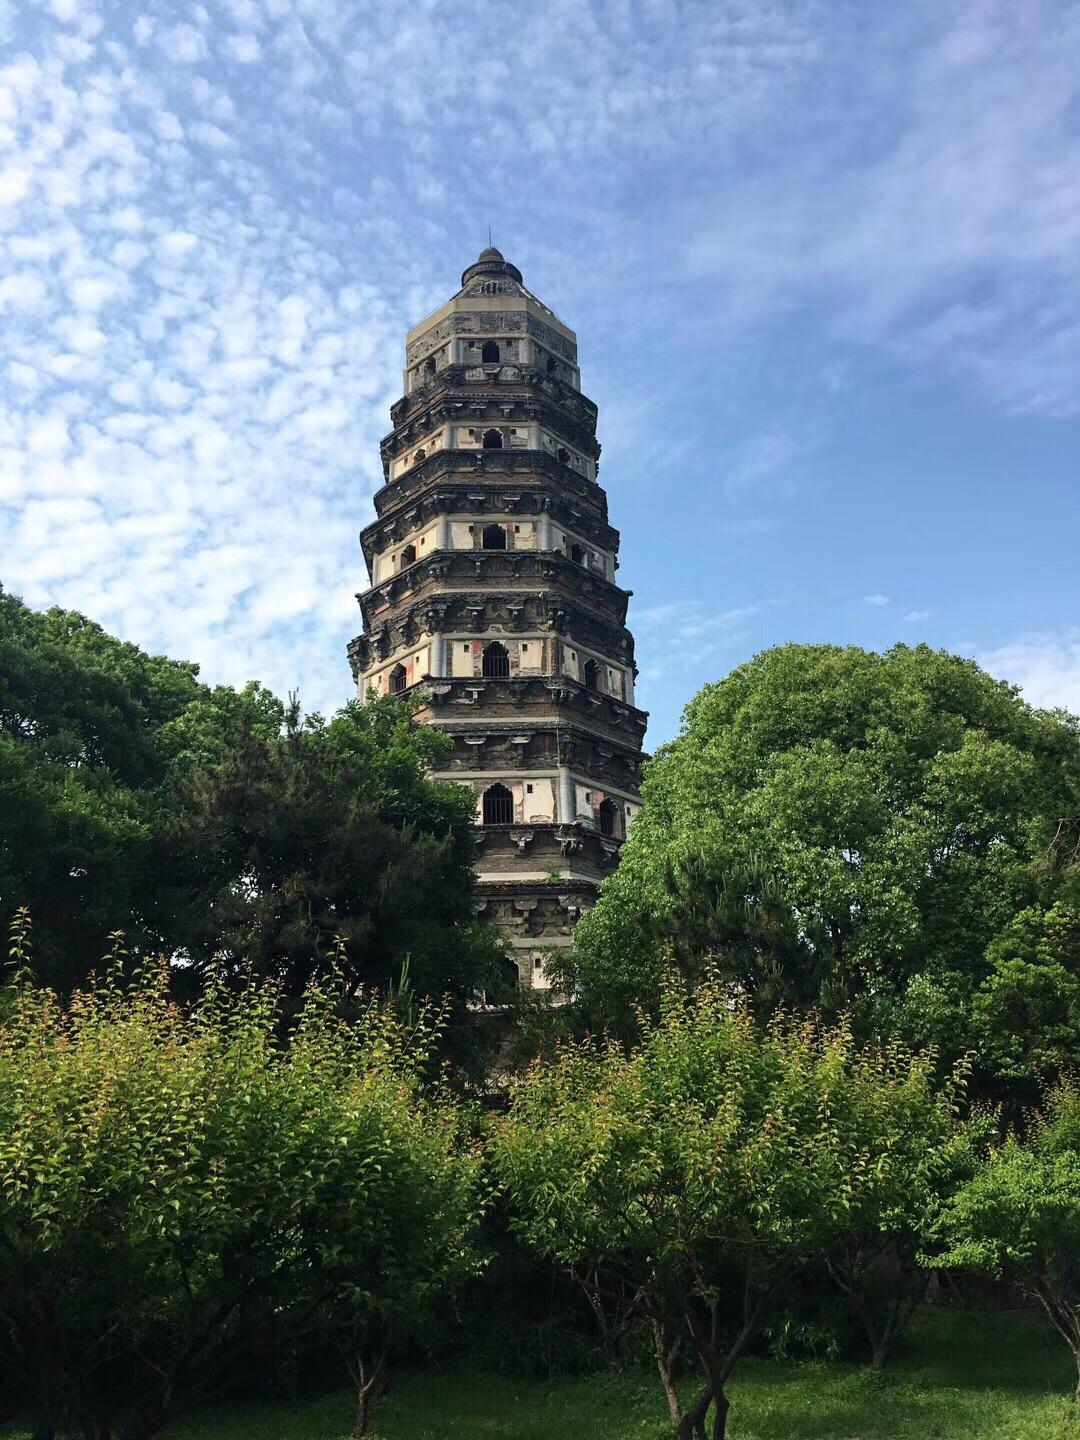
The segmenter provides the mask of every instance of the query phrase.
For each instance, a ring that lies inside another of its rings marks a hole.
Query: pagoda
[[[448,733],[454,748],[433,777],[468,785],[476,795],[478,902],[481,914],[505,930],[523,985],[545,986],[545,956],[569,944],[574,925],[614,866],[638,800],[646,716],[634,703],[634,644],[625,622],[630,593],[615,582],[619,534],[608,522],[607,497],[598,482],[597,406],[581,392],[576,335],[525,287],[519,269],[490,246],[463,272],[460,291],[407,333],[403,397],[391,407],[392,430],[381,445],[385,483],[373,497],[377,518],[360,535],[372,585],[358,596],[365,628],[347,649],[359,696],[416,693],[417,718]]]

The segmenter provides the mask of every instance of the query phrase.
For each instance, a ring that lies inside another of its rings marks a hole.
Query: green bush
[[[362,1433],[392,1352],[432,1303],[479,1264],[472,1233],[483,1195],[478,1147],[463,1134],[459,1109],[420,1082],[437,1030],[429,1012],[414,1016],[407,1032],[390,1011],[371,1005],[355,1024],[338,1019],[327,993],[311,990],[284,1046],[277,990],[254,982],[236,992],[214,981],[192,1009],[173,1002],[164,968],[122,983],[117,955],[105,975],[65,1003],[21,974],[9,992],[0,1042],[0,1310],[5,1317],[4,1359],[15,1372],[43,1439],[67,1430],[137,1440],[155,1432],[178,1405],[193,1401],[227,1369],[238,1335],[256,1322],[316,1331],[340,1352],[357,1392],[357,1433]]]

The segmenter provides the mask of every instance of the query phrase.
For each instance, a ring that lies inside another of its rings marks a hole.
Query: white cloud
[[[865,604],[875,607],[883,607],[888,606],[891,602],[891,597],[885,594],[878,593],[864,595],[863,599]]]
[[[56,0],[82,39],[73,49],[50,15],[28,5],[0,81],[0,289],[8,398],[0,407],[0,517],[8,542],[5,579],[34,602],[75,605],[151,648],[202,660],[210,679],[262,676],[281,691],[301,681],[310,702],[326,708],[350,690],[342,645],[360,621],[351,597],[364,577],[355,537],[382,476],[377,446],[399,388],[404,330],[453,290],[455,268],[483,245],[485,223],[572,322],[592,316],[582,346],[613,401],[601,413],[605,473],[631,484],[673,483],[705,445],[722,500],[790,489],[814,431],[779,408],[745,440],[720,412],[683,434],[667,424],[668,404],[691,371],[722,397],[731,376],[712,369],[717,334],[729,340],[764,318],[827,308],[830,333],[898,355],[928,372],[969,375],[995,403],[1049,413],[1075,405],[1080,332],[1080,233],[1070,52],[1077,22],[1068,8],[974,0],[962,25],[928,1],[863,20],[816,0],[701,5],[624,7],[574,0],[521,8],[512,25],[489,3],[404,8],[362,0],[206,0],[206,9],[145,0],[141,16],[110,6],[105,29],[87,7]],[[667,665],[673,635],[715,673],[752,628],[755,608],[675,603],[631,613],[645,666]],[[834,397],[850,384],[848,361],[809,364]],[[727,505],[716,525],[755,527]],[[698,326],[714,350],[681,343]]]
[[[171,231],[158,238],[158,249],[162,256],[168,259],[175,259],[183,256],[196,247],[198,240],[195,235],[185,231]]]
[[[207,54],[206,42],[202,34],[191,25],[182,23],[172,27],[169,31],[160,36],[159,43],[172,62],[182,64],[194,64],[204,59]]]
[[[932,612],[927,609],[915,609],[907,612],[901,617],[903,623],[912,624],[918,624],[930,618]]]
[[[1020,687],[1025,699],[1039,708],[1064,708],[1080,716],[1080,632],[1072,631],[1062,634],[1034,635],[1005,646],[975,654],[976,658],[987,671]]]
[[[715,290],[721,323],[744,323],[793,310],[817,312],[837,336],[860,345],[884,346],[911,365],[952,373],[1007,410],[1052,415],[1079,413],[1080,393],[1074,383],[1080,364],[1080,161],[1075,56],[1080,45],[1080,9],[1048,0],[1017,6],[998,0],[977,0],[969,5],[939,7],[930,26],[918,4],[869,27],[836,18],[825,79],[845,78],[839,90],[823,88],[813,112],[818,143],[805,147],[793,129],[767,138],[758,157],[715,190],[683,202],[677,226],[688,272]],[[794,110],[793,127],[808,117]]]
[[[261,53],[261,48],[257,37],[250,33],[241,33],[228,37],[226,44],[226,49],[233,59],[242,64],[249,64],[259,60]]]
[[[17,204],[28,193],[33,175],[28,167],[15,164],[9,164],[0,170],[0,206]]]

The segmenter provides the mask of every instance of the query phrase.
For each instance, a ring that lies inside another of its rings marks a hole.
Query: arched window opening
[[[415,545],[410,543],[403,548],[399,556],[399,568],[405,568],[415,562],[417,554]]]
[[[503,438],[501,432],[497,429],[489,429],[484,432],[483,439],[483,448],[486,450],[498,450],[503,448]]]
[[[437,365],[435,357],[431,356],[425,361],[423,369],[425,380],[431,380],[436,376]]]
[[[513,823],[513,798],[510,790],[497,782],[484,792],[482,803],[483,824],[487,826]]]
[[[482,534],[482,548],[486,550],[507,550],[507,535],[504,525],[493,523],[484,527]]]
[[[546,368],[548,376],[553,375],[557,372],[557,362],[554,358],[549,356],[546,363]]]
[[[413,459],[413,465],[423,462],[426,458],[426,450],[422,447],[415,452]]]
[[[500,359],[500,346],[496,341],[488,340],[483,343],[481,354],[482,363],[486,364],[493,363],[499,363]]]
[[[609,798],[605,798],[598,807],[597,816],[601,834],[612,837],[615,833],[616,809],[614,804]]]
[[[556,452],[556,457],[560,464],[569,464],[570,460],[570,456],[568,451],[563,447],[559,447]]]
[[[403,664],[398,664],[391,670],[389,678],[389,689],[391,694],[401,694],[407,687],[407,671]]]
[[[487,678],[505,678],[510,676],[510,658],[507,649],[495,640],[484,649],[482,660],[482,675]]]
[[[576,543],[572,543],[570,547],[570,557],[573,562],[580,565],[584,565],[584,553],[582,547]]]
[[[590,659],[585,661],[582,671],[582,679],[586,688],[595,691],[599,689],[599,666],[596,661]]]

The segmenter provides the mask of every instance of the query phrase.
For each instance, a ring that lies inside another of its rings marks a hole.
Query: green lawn
[[[732,1388],[731,1440],[1001,1440],[1080,1440],[1080,1416],[1073,1418],[1071,1365],[1062,1347],[1050,1343],[1041,1328],[1023,1316],[953,1315],[930,1311],[920,1318],[894,1368],[881,1377],[848,1366],[819,1362],[797,1365],[750,1359],[741,1366]],[[638,1376],[564,1380],[550,1384],[493,1377],[398,1375],[393,1390],[374,1417],[373,1440],[609,1440],[670,1440],[659,1385],[649,1373]],[[168,1440],[349,1440],[351,1397],[339,1394],[306,1404],[228,1407],[204,1411],[167,1431]]]

